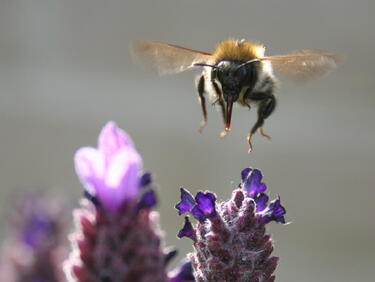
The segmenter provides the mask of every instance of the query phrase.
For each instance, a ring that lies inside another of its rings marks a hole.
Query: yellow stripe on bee
[[[255,58],[259,58],[264,57],[265,50],[264,46],[251,42],[243,40],[237,40],[231,39],[229,40],[223,41],[218,44],[214,53],[213,52],[213,56],[216,62],[224,60],[247,61]]]

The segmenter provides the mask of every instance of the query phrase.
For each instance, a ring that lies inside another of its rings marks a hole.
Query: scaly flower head
[[[69,281],[90,282],[115,281],[149,281],[166,282],[172,279],[177,282],[188,277],[186,267],[169,275],[166,270],[168,263],[176,253],[175,251],[164,251],[161,246],[162,237],[158,225],[158,213],[151,209],[157,204],[156,193],[151,189],[152,179],[150,172],[142,174],[142,160],[129,136],[117,127],[114,122],[109,122],[102,130],[99,137],[98,148],[85,147],[78,150],[75,157],[75,165],[77,173],[85,188],[85,198],[81,202],[82,207],[74,212],[77,229],[71,236],[73,247],[70,257],[65,264],[65,270]]]
[[[285,223],[285,208],[281,205],[280,198],[268,203],[269,198],[265,193],[267,186],[262,181],[262,173],[256,169],[246,168],[241,172],[242,182],[239,188],[234,190],[231,199],[227,201],[216,203],[216,196],[209,192],[198,192],[195,198],[185,189],[181,187],[181,200],[176,206],[180,215],[189,213],[199,221],[194,227],[186,215],[185,224],[178,234],[178,238],[187,237],[193,240],[195,252],[188,254],[194,270],[194,275],[197,281],[244,281],[265,282],[274,281],[275,277],[273,274],[279,258],[270,256],[273,249],[271,236],[266,234],[265,225],[271,221]]]

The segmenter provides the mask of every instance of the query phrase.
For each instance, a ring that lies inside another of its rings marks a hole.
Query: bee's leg
[[[259,128],[258,132],[264,137],[265,137],[270,140],[272,139],[272,137],[264,132],[263,126]]]
[[[226,119],[225,116],[225,106],[224,101],[222,97],[221,91],[216,81],[215,80],[211,80],[211,82],[215,90],[216,94],[218,98],[217,97],[217,102],[219,102],[220,107],[222,115],[224,126],[225,124]],[[220,137],[222,138],[226,136],[228,132],[229,131],[224,131],[220,133]]]
[[[225,105],[223,100],[221,98],[219,102],[219,103],[221,110],[223,121],[225,124]]]
[[[252,143],[251,141],[252,137],[257,130],[259,130],[260,134],[263,136],[267,137],[268,139],[272,138],[269,135],[265,134],[262,127],[264,123],[264,120],[270,116],[274,110],[276,106],[276,99],[272,92],[265,92],[263,93],[252,93],[250,97],[251,99],[255,101],[259,101],[258,112],[258,117],[257,121],[252,128],[249,133],[247,138],[249,146],[249,154],[252,150]]]
[[[251,108],[251,106],[249,100],[250,100],[249,95],[250,97],[251,90],[249,87],[244,94],[243,102],[250,110]]]
[[[199,100],[201,107],[203,115],[203,119],[200,123],[200,125],[198,131],[201,132],[202,132],[207,122],[207,116],[206,101],[204,96],[205,88],[205,80],[203,74],[198,80],[197,87],[199,98]]]
[[[216,102],[220,102],[219,103],[221,109],[223,121],[225,124],[225,107],[224,102],[222,98],[221,91],[216,81],[214,80],[211,81],[211,82],[215,91],[217,96],[217,100],[215,100],[215,104]]]

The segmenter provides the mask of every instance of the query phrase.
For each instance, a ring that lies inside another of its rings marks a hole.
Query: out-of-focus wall
[[[274,254],[282,257],[277,273],[278,281],[298,282],[333,281],[373,281],[374,225],[375,140],[375,82],[373,70],[375,64],[374,5],[372,0],[351,1],[347,0],[318,1],[278,0],[263,1],[173,0],[147,1],[51,0],[40,1],[1,0],[0,5],[0,196],[1,227],[7,221],[14,192],[42,188],[65,194],[76,204],[83,190],[74,173],[72,156],[78,147],[95,143],[100,128],[109,120],[114,120],[132,136],[144,159],[145,169],[154,172],[158,186],[162,227],[166,232],[167,245],[176,245],[183,254],[192,249],[189,240],[177,240],[175,234],[184,221],[178,217],[173,207],[179,198],[179,186],[184,185],[192,190],[207,189],[215,191],[219,198],[227,198],[238,183],[241,169],[250,166],[261,168],[273,197],[280,195],[288,211],[287,218],[292,224],[285,226],[273,224],[271,230],[277,243]],[[282,79],[278,93],[279,101],[277,112],[268,119],[264,129],[274,137],[271,143],[257,135],[254,140],[255,152],[248,156],[245,137],[255,118],[254,112],[241,107],[234,110],[232,131],[223,141],[217,137],[222,129],[220,114],[210,108],[208,124],[202,135],[197,132],[201,116],[193,83],[194,71],[160,79],[136,68],[129,57],[128,46],[131,41],[139,39],[164,41],[196,49],[211,51],[216,42],[230,37],[244,38],[265,43],[268,54],[279,54],[303,48],[321,48],[344,55],[346,61],[334,74],[304,86],[296,86]]]

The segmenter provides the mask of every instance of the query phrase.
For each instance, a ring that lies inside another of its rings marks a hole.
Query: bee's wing
[[[270,61],[274,69],[282,75],[291,80],[298,82],[304,82],[324,75],[328,73],[336,68],[339,62],[339,58],[334,54],[322,50],[314,49],[307,49],[303,50],[297,51],[296,52],[284,55],[276,56],[265,57],[260,60]]]
[[[160,75],[176,73],[184,71],[192,67],[197,63],[209,63],[211,59],[211,54],[193,50],[161,42],[143,41],[138,41],[131,46],[131,53],[137,64],[146,69],[150,69],[156,71]]]

